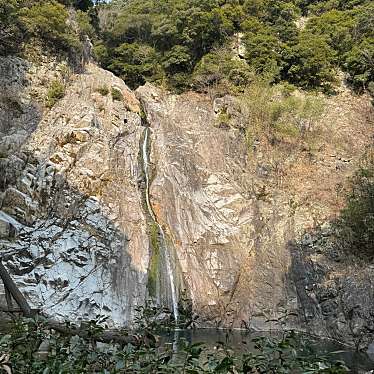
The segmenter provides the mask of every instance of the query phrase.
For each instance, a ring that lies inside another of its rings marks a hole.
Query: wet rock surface
[[[351,165],[343,169],[326,162],[318,167],[295,152],[288,152],[282,161],[284,166],[282,180],[273,165],[280,161],[275,159],[274,151],[261,149],[250,160],[240,125],[229,128],[218,128],[215,123],[221,107],[231,106],[232,98],[224,98],[213,103],[205,97],[194,93],[189,93],[179,96],[168,95],[149,85],[137,89],[136,93],[142,103],[152,129],[152,146],[153,180],[151,188],[151,199],[156,216],[171,240],[176,251],[182,280],[180,285],[188,291],[202,326],[248,327],[258,329],[279,328],[283,326],[294,327],[364,346],[370,341],[372,334],[372,270],[342,264],[338,266],[333,254],[325,253],[329,245],[323,241],[329,233],[323,233],[319,246],[315,246],[316,234],[304,234],[331,217],[333,210],[331,199],[337,184],[342,183],[355,167]],[[364,119],[354,135],[358,144],[365,144],[364,135],[372,122]],[[322,184],[309,174],[317,169],[318,175],[329,174],[330,178]],[[353,145],[345,158],[359,157],[361,151]],[[307,251],[308,247],[320,252],[320,260],[312,262],[313,255]],[[347,127],[337,125],[334,136],[341,137],[340,130],[346,133]],[[296,170],[298,180],[295,187]],[[325,157],[318,153],[315,157]],[[235,107],[231,111],[235,116]],[[334,145],[326,144],[326,148]]]

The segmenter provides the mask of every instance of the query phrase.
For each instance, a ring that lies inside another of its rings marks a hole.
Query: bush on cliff
[[[343,248],[359,257],[365,258],[374,259],[374,154],[372,152],[367,155],[360,168],[352,178],[351,183],[351,190],[347,200],[347,206],[342,210],[339,226],[340,241]]]
[[[241,114],[246,124],[246,135],[249,151],[251,152],[254,142],[262,137],[266,137],[271,143],[293,143],[300,138],[305,140],[309,137],[313,136],[316,122],[322,114],[324,109],[324,101],[322,97],[313,93],[303,94],[292,92],[296,88],[289,85],[270,85],[269,81],[256,79],[239,98],[241,105]]]
[[[192,75],[192,85],[194,89],[201,91],[206,91],[210,88],[214,88],[218,93],[226,93],[232,91],[237,92],[242,91],[254,80],[255,74],[253,70],[245,61],[238,59],[233,59],[230,53],[228,53],[227,48],[223,47],[215,49],[211,52],[205,55],[196,66]]]
[[[84,35],[88,35],[91,39],[95,39],[97,32],[96,28],[98,23],[96,10],[90,6],[83,5],[84,1],[28,0],[0,0],[0,55],[11,55],[16,54],[26,58],[30,57],[35,49],[39,51],[39,46],[45,51],[57,56],[68,56],[72,62],[78,63],[83,47],[83,43],[86,39]],[[86,8],[90,10],[87,13],[82,11]],[[69,7],[73,6],[77,9],[70,8]]]
[[[64,97],[65,93],[65,87],[64,85],[61,81],[57,80],[53,80],[48,88],[46,100],[46,105],[48,108],[52,108],[56,103],[56,102]]]

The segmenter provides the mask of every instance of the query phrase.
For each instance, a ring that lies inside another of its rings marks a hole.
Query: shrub
[[[104,66],[108,66],[110,63],[110,57],[108,49],[102,42],[97,42],[95,45],[94,43],[93,52],[95,58],[100,64]]]
[[[121,91],[118,89],[113,87],[111,90],[111,94],[114,101],[121,101],[123,100],[123,96]]]
[[[369,83],[374,81],[374,67],[373,63],[374,59],[374,38],[367,38],[362,41],[359,45],[353,47],[351,51],[346,54],[346,59],[344,67],[349,74],[349,80],[355,88],[360,89],[366,89]]]
[[[87,35],[92,40],[95,36],[95,30],[93,26],[91,24],[91,20],[88,14],[78,10],[76,13],[76,20],[78,24],[79,28],[80,36]]]
[[[17,0],[0,0],[0,55],[4,55],[13,53],[18,51],[21,43],[22,37],[19,27],[18,9],[18,5]]]
[[[337,57],[343,56],[343,54],[352,48],[354,42],[353,37],[353,30],[355,22],[354,17],[346,12],[334,10],[323,14],[319,17],[314,17],[310,19],[306,26],[306,30],[312,34],[324,37],[328,43],[334,50],[338,52]]]
[[[213,349],[201,343],[189,343],[185,338],[171,344],[165,343],[156,332],[160,332],[163,310],[149,307],[141,307],[137,309],[143,314],[137,320],[138,331],[136,331],[139,344],[96,344],[95,339],[106,328],[104,317],[98,322],[93,321],[87,322],[78,330],[87,333],[82,337],[59,333],[50,328],[42,319],[24,319],[15,321],[9,326],[6,334],[0,337],[1,369],[8,373],[12,372],[20,374],[75,373],[115,373],[119,374],[152,373],[197,373],[311,373],[341,374],[350,372],[345,365],[330,357],[325,357],[315,353],[313,347],[317,343],[311,339],[293,332],[284,333],[277,338],[269,335],[244,340],[237,352],[219,341]],[[47,341],[49,350],[48,355],[41,355],[39,351],[40,343]],[[119,333],[127,335],[132,332],[124,330]],[[70,323],[66,323],[66,330],[72,327]],[[157,340],[161,341],[159,346],[154,347]]]
[[[143,84],[148,80],[152,80],[157,73],[158,68],[157,63],[158,60],[155,49],[148,45],[137,43],[124,43],[115,49],[113,57],[109,66],[110,69],[126,81],[126,82],[132,89]]]
[[[50,85],[47,92],[46,103],[47,107],[52,108],[58,100],[62,99],[64,96],[65,92],[65,88],[64,84],[60,81],[58,80],[54,80]]]
[[[107,86],[102,86],[96,89],[96,91],[100,93],[103,96],[107,96],[109,93],[110,92]]]
[[[192,63],[192,57],[189,52],[188,48],[184,47],[185,46],[176,45],[169,51],[164,55],[162,65],[165,70],[169,73],[174,74],[178,72],[181,72],[190,70]]]
[[[223,47],[206,54],[196,66],[193,72],[192,79],[193,88],[200,90],[206,90],[207,88],[221,84],[225,86],[230,86],[231,90],[235,91],[236,89],[243,90],[254,78],[254,73],[245,61],[237,59],[233,59],[231,54],[228,51],[227,47]]]
[[[240,97],[241,105],[241,112],[247,124],[246,129],[246,134],[249,148],[251,148],[254,138],[265,136],[269,137],[292,138],[302,137],[314,130],[314,125],[322,113],[324,108],[324,102],[322,98],[313,94],[299,95],[293,92],[293,88],[288,85],[270,85],[267,80],[258,80],[252,83]]]
[[[343,248],[360,257],[374,259],[374,153],[370,152],[365,158],[360,168],[351,179],[351,190],[347,198],[347,206],[342,210],[339,225],[340,242]]]
[[[291,48],[288,52],[287,60],[288,66],[286,70],[286,76],[290,81],[290,82],[307,89],[319,87],[324,89],[329,92],[336,80],[336,76],[334,66],[335,56],[335,52],[328,44],[325,38],[321,36],[316,36],[307,32],[301,34],[298,44]]]
[[[252,32],[246,33],[245,37],[246,55],[246,59],[249,65],[259,74],[266,73],[271,73],[273,80],[278,77],[281,69],[281,57],[280,52],[281,44],[277,37],[272,34],[271,30],[266,29],[256,34]]]

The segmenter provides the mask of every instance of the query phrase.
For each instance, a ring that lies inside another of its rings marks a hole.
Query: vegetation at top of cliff
[[[95,28],[95,13],[92,0],[63,0],[59,1],[53,0],[0,0],[0,55],[22,54],[25,49],[28,45],[38,44],[42,46],[43,51],[48,51],[56,55],[67,55],[71,60],[78,59],[82,51],[85,34],[94,39],[96,33]]]
[[[373,3],[369,0],[330,1],[296,0],[135,0],[122,1],[118,0],[100,7],[99,15],[102,20],[102,41],[96,45],[96,53],[102,65],[122,77],[133,87],[151,81],[178,89],[210,87],[226,80],[239,89],[248,83],[250,75],[267,74],[275,83],[284,80],[306,89],[320,89],[329,92],[335,83],[338,69],[344,70],[355,89],[362,90],[368,88],[374,77]],[[241,61],[232,57],[232,46],[239,32],[243,34],[242,41],[246,47],[246,52]],[[301,16],[308,16],[305,27],[297,26]]]
[[[107,4],[103,1],[81,0],[0,0],[0,55],[19,53],[25,45],[36,40],[51,50],[66,53],[71,56],[80,54],[85,34],[94,41],[96,56],[102,65],[123,78],[133,88],[150,81],[178,90],[191,89],[204,90],[224,84],[228,90],[240,91],[249,84],[254,75],[265,75],[275,82],[285,81],[306,89],[318,89],[328,92],[332,91],[339,70],[343,70],[352,86],[359,91],[367,89],[374,91],[374,45],[373,22],[374,6],[371,0],[175,0],[115,0]],[[241,43],[247,48],[239,57],[233,58],[233,46]]]

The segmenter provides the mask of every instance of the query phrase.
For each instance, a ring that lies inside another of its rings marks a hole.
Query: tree
[[[349,80],[355,88],[361,89],[365,89],[368,87],[369,83],[374,81],[374,38],[368,38],[363,40],[360,44],[355,46],[346,54],[344,68],[349,74]]]
[[[86,12],[88,9],[94,6],[94,1],[90,0],[59,0],[59,2],[66,6],[72,6],[79,10],[84,11]]]
[[[154,78],[157,73],[159,68],[157,64],[158,58],[155,49],[148,45],[137,43],[124,43],[115,49],[109,68],[118,75],[125,80],[130,87],[134,88],[145,83],[147,79]]]
[[[0,55],[12,54],[18,51],[21,43],[22,37],[19,27],[18,8],[18,4],[17,0],[0,0]]]
[[[30,36],[44,40],[47,45],[51,47],[67,51],[73,49],[79,49],[80,45],[78,37],[67,23],[68,13],[65,7],[61,4],[55,1],[37,3],[29,8],[22,8],[19,13],[21,22],[23,27]]]
[[[349,50],[351,49],[354,43],[353,36],[353,31],[355,24],[355,20],[352,14],[336,10],[332,10],[318,17],[314,17],[310,19],[306,26],[306,29],[309,33],[320,36],[325,38],[328,43],[334,50],[338,52],[337,56],[341,56]]]
[[[291,82],[307,89],[316,88],[323,88],[330,91],[332,85],[335,80],[335,73],[334,69],[335,53],[328,44],[325,38],[305,32],[301,34],[298,44],[288,50],[288,54],[285,58],[288,65],[284,70],[285,77]]]
[[[222,47],[207,54],[202,58],[196,66],[193,73],[193,86],[199,90],[205,90],[207,87],[214,86],[221,84],[224,86],[230,85],[234,88],[243,89],[253,80],[254,73],[245,61],[231,58],[232,57],[225,47]]]
[[[173,74],[178,72],[187,71],[191,69],[192,62],[192,58],[188,48],[180,45],[177,45],[172,47],[170,51],[169,51],[164,55],[162,64],[165,70],[169,73]]]
[[[258,74],[267,73],[268,75],[270,72],[274,79],[278,76],[281,70],[281,61],[280,50],[282,47],[280,40],[273,34],[269,28],[258,29],[257,33],[250,32],[245,34],[244,42],[246,49],[246,54],[245,58],[248,63]]]

